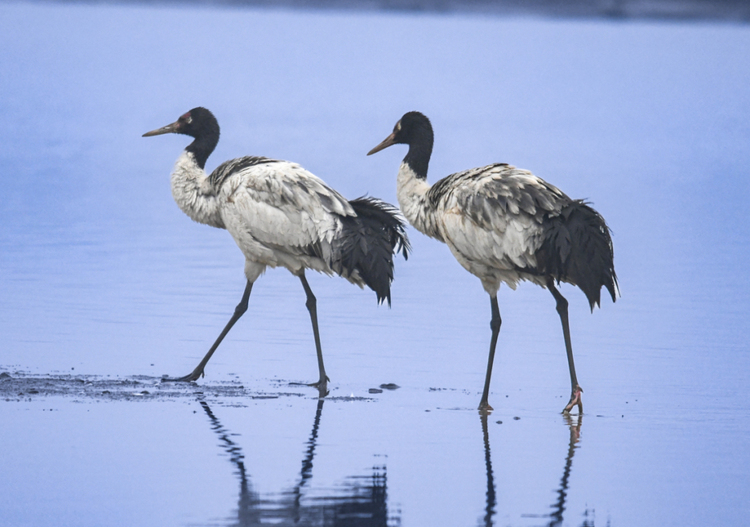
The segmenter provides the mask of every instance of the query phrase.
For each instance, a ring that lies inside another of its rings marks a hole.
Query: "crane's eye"
[[[399,122],[397,122],[395,127],[394,128],[394,132],[399,132],[401,129],[402,125],[400,120]]]
[[[186,124],[190,124],[192,122],[192,118],[190,112],[188,112],[181,116],[179,120],[188,123]]]

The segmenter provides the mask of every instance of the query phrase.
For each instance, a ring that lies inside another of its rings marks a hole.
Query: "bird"
[[[502,282],[515,289],[519,281],[528,281],[549,290],[553,296],[562,325],[571,382],[571,398],[562,413],[567,414],[577,405],[579,414],[583,413],[582,392],[575,371],[568,316],[568,302],[555,285],[564,282],[578,286],[587,297],[592,311],[595,305],[600,305],[600,288],[605,287],[615,302],[620,290],[615,272],[611,232],[603,217],[584,200],[571,199],[563,192],[530,172],[505,163],[498,163],[454,173],[430,185],[426,179],[434,141],[433,125],[423,113],[412,111],[403,115],[389,136],[367,153],[373,154],[395,144],[405,144],[409,147],[397,174],[397,196],[401,211],[411,225],[423,234],[447,244],[453,255],[464,268],[480,279],[484,289],[491,298],[491,340],[483,393],[479,407],[480,413],[493,411],[488,400],[493,362],[501,324],[497,295]]]
[[[190,374],[176,378],[164,377],[168,381],[195,381],[204,375],[205,366],[228,332],[246,311],[253,284],[267,268],[283,267],[299,278],[306,295],[306,305],[311,319],[320,379],[309,385],[318,388],[321,397],[327,396],[329,379],[325,371],[318,327],[316,299],[305,276],[305,270],[310,269],[329,275],[336,274],[361,287],[366,285],[376,293],[378,304],[391,303],[390,287],[394,276],[393,256],[400,252],[407,259],[411,247],[405,231],[405,221],[395,207],[377,198],[364,196],[350,201],[328,186],[319,178],[295,163],[258,156],[239,157],[222,163],[210,175],[204,170],[207,160],[219,142],[220,130],[216,117],[207,108],[197,107],[185,113],[175,122],[142,135],[148,137],[171,133],[187,135],[194,138],[177,160],[171,175],[171,192],[179,208],[194,221],[229,231],[245,258],[244,274],[247,281],[242,297],[230,319],[203,359]]]

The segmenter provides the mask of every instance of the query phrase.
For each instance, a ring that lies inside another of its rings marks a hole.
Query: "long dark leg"
[[[482,398],[479,407],[479,411],[486,412],[494,410],[488,403],[489,390],[496,346],[501,325],[501,319],[496,296],[490,296],[492,316],[490,325],[492,332],[485,383]]]
[[[180,378],[173,378],[163,377],[163,381],[185,382],[194,381],[204,375],[204,368],[224,338],[239,319],[246,312],[253,284],[252,282],[248,281],[241,300],[235,309],[234,313],[208,352],[192,373]]]
[[[568,302],[562,295],[555,286],[553,278],[547,278],[547,286],[554,297],[557,303],[556,307],[562,323],[571,381],[571,397],[569,402],[564,409],[562,413],[568,413],[573,407],[577,405],[579,410],[579,414],[583,414],[583,409],[581,395],[583,391],[578,383],[575,368],[570,334],[568,314]]]
[[[307,297],[306,306],[310,314],[316,347],[319,370],[319,381],[310,385],[319,388],[321,398],[328,394],[327,383],[329,380],[325,371],[322,352],[317,319],[316,299],[307,281],[303,270],[299,276]]]

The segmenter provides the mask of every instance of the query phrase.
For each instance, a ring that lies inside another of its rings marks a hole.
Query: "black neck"
[[[408,152],[403,161],[409,166],[418,178],[422,179],[426,179],[432,150],[432,144],[413,144],[410,147]]]
[[[218,129],[216,133],[207,134],[196,138],[191,144],[187,146],[185,150],[193,154],[197,163],[201,169],[205,169],[205,164],[208,158],[214,150],[218,143],[219,137]]]
[[[403,161],[408,164],[418,178],[422,179],[426,179],[434,141],[434,137],[432,127],[428,120],[424,117],[424,122],[419,124],[411,129],[408,140],[409,150]]]
[[[193,123],[194,127],[187,132],[182,132],[192,136],[196,139],[186,147],[186,151],[192,153],[195,157],[195,161],[201,168],[205,168],[208,158],[219,143],[219,124],[211,112],[202,108],[197,108],[191,111],[195,120]]]

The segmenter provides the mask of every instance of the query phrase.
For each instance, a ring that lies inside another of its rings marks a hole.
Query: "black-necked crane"
[[[527,280],[551,291],[562,323],[571,382],[571,397],[563,412],[568,413],[576,404],[582,414],[582,390],[576,378],[568,318],[568,303],[556,287],[556,283],[565,282],[578,286],[585,294],[592,310],[600,301],[601,286],[606,287],[614,302],[619,291],[613,261],[613,248],[609,229],[602,216],[582,200],[573,200],[557,188],[528,171],[501,163],[471,169],[450,175],[431,186],[426,180],[434,139],[432,126],[428,118],[419,112],[407,112],[396,124],[391,134],[367,154],[374,154],[394,144],[407,144],[409,149],[400,167],[397,178],[397,195],[401,210],[408,221],[420,232],[445,243],[462,266],[480,279],[491,300],[491,340],[483,394],[479,406],[480,411],[492,411],[488,401],[493,361],[501,323],[497,293],[502,282],[515,289],[519,281]]]
[[[328,391],[317,320],[316,299],[305,277],[305,269],[311,269],[329,275],[336,274],[361,287],[366,285],[375,291],[379,303],[391,301],[390,288],[393,278],[393,255],[399,252],[408,257],[409,244],[402,220],[395,207],[375,198],[365,197],[349,201],[314,175],[295,163],[261,157],[240,157],[221,164],[209,176],[204,169],[206,162],[218,143],[220,131],[216,117],[205,108],[197,107],[182,115],[176,122],[146,133],[144,137],[171,133],[188,135],[194,138],[177,160],[171,176],[172,194],[180,209],[196,222],[228,230],[245,256],[244,270],[247,281],[241,300],[227,324],[198,366],[187,376],[165,380],[194,381],[203,375],[205,366],[228,332],[246,311],[253,284],[267,267],[283,267],[299,278],[306,295],[306,305],[311,318],[319,370],[319,380],[311,385],[317,387],[321,396],[327,395]]]

